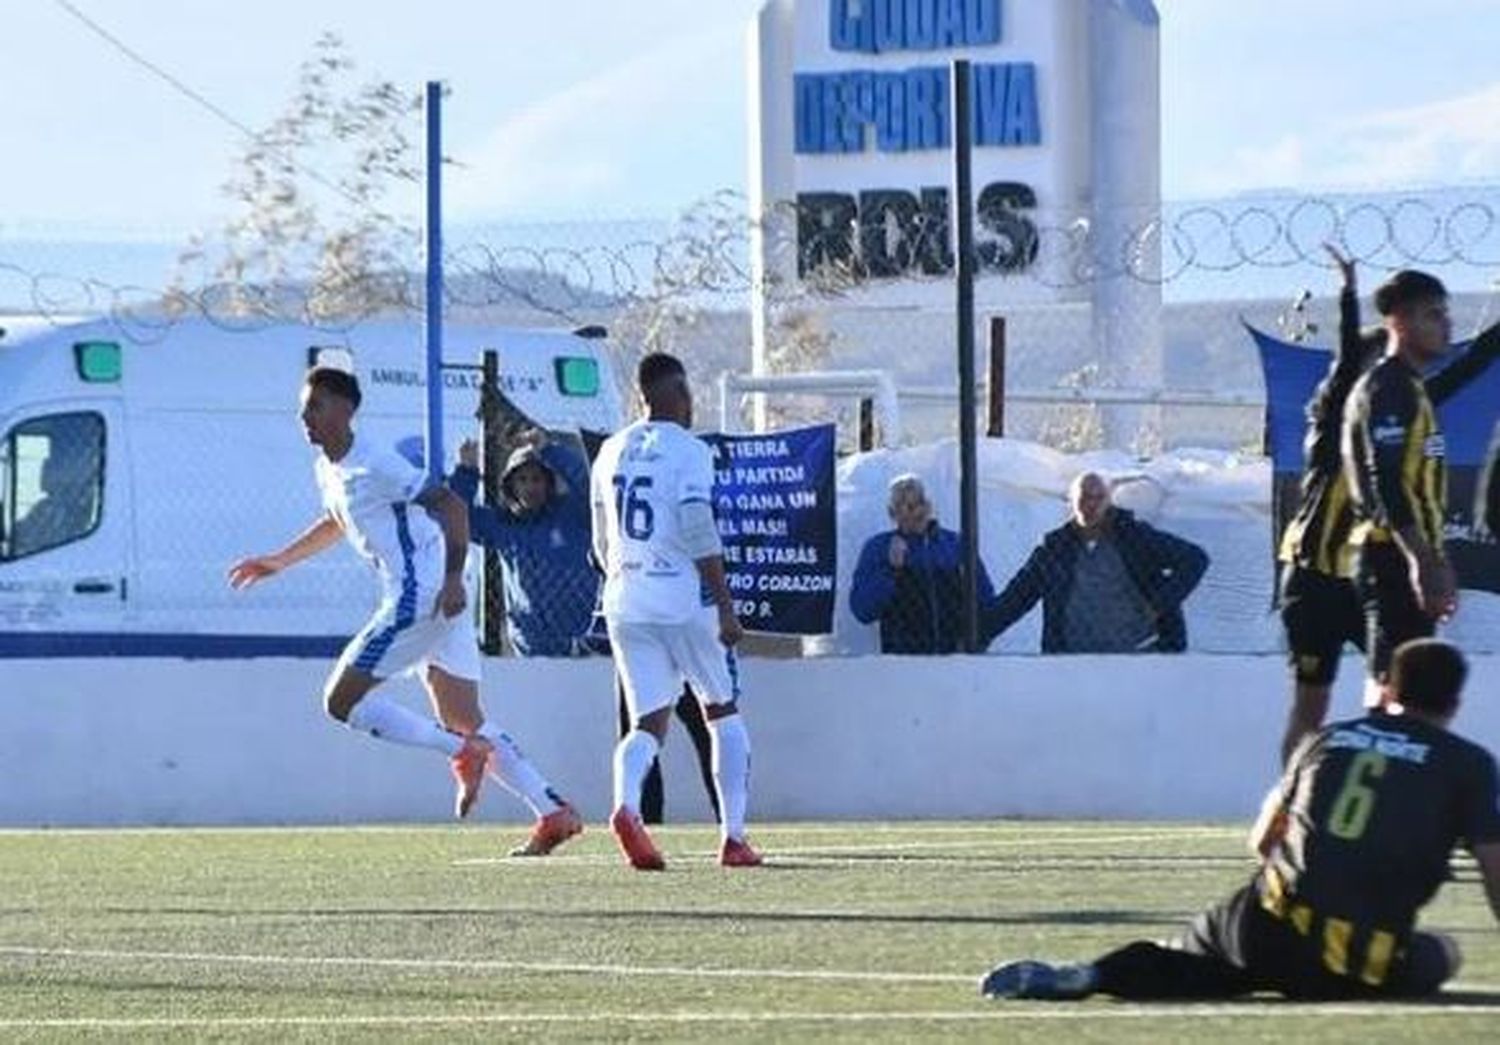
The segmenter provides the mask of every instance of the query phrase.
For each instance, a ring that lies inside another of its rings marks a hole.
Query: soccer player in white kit
[[[636,382],[648,416],[604,440],[590,474],[594,551],[605,572],[603,607],[616,667],[622,680],[633,725],[615,750],[613,831],[628,862],[638,870],[663,870],[665,861],[640,820],[639,805],[643,781],[657,755],[685,680],[702,703],[712,738],[714,779],[722,814],[719,864],[729,867],[757,867],[762,859],[744,839],[750,756],[750,741],[737,707],[738,675],[732,647],[743,637],[726,581],[721,545],[712,507],[713,459],[711,448],[691,434],[692,400],[683,365],[669,354],[651,353],[640,361]]]
[[[309,442],[321,449],[314,466],[326,513],[286,547],[273,554],[245,559],[231,566],[229,577],[232,587],[245,588],[335,544],[342,534],[380,576],[384,596],[372,619],[348,644],[325,684],[324,703],[329,716],[380,740],[436,750],[449,756],[458,787],[455,815],[465,817],[476,801],[487,769],[531,807],[537,818],[530,838],[515,855],[544,855],[583,829],[578,813],[556,793],[505,732],[485,719],[479,700],[480,659],[471,624],[464,613],[467,598],[462,577],[468,546],[467,512],[461,500],[443,485],[429,485],[425,475],[393,450],[357,437],[351,422],[362,398],[356,377],[344,371],[320,366],[309,372],[302,388],[300,416]],[[427,718],[370,691],[386,679],[407,670],[421,674],[438,719]]]

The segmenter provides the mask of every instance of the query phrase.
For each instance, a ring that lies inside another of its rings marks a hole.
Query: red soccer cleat
[[[572,806],[564,803],[559,809],[538,819],[528,840],[522,845],[511,850],[510,855],[520,857],[546,856],[570,838],[582,832],[584,823]]]
[[[761,866],[763,862],[761,855],[754,850],[745,840],[732,838],[724,840],[719,853],[719,865],[728,868],[755,867]]]
[[[465,736],[461,749],[450,760],[451,768],[457,784],[455,800],[455,816],[461,819],[468,815],[478,798],[485,775],[487,764],[492,752],[492,746],[488,740],[475,735]]]
[[[645,871],[660,871],[665,869],[664,859],[647,832],[638,816],[621,807],[616,809],[610,820],[610,825],[622,852],[634,869]]]

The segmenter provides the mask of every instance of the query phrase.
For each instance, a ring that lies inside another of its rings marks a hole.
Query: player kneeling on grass
[[[362,396],[355,376],[329,367],[309,371],[302,388],[300,416],[309,442],[321,449],[314,466],[326,513],[289,545],[276,553],[242,560],[231,567],[228,580],[237,589],[250,586],[331,546],[343,535],[380,577],[384,596],[374,616],[346,648],[325,684],[324,703],[330,716],[380,740],[437,750],[449,756],[457,783],[456,816],[466,816],[477,799],[487,769],[529,804],[538,818],[530,838],[516,853],[543,855],[582,829],[581,821],[503,731],[484,718],[479,699],[480,660],[471,624],[464,612],[467,597],[461,576],[468,549],[467,514],[460,499],[441,484],[429,484],[422,472],[394,451],[356,435],[352,422]],[[385,679],[407,670],[419,673],[429,693],[438,722],[370,692]]]
[[[632,727],[617,745],[614,762],[614,811],[610,825],[628,862],[638,870],[663,870],[664,860],[642,823],[639,808],[644,780],[657,755],[685,681],[702,702],[712,741],[712,766],[721,814],[720,865],[753,868],[762,860],[744,838],[750,759],[750,741],[738,709],[737,667],[732,649],[742,636],[726,580],[721,544],[712,508],[713,460],[710,448],[690,433],[693,400],[682,363],[670,355],[652,352],[640,361],[636,382],[648,416],[604,440],[591,472],[591,499],[594,552],[605,571],[602,606],[616,668],[624,688]]]
[[[1458,707],[1467,665],[1456,648],[1436,639],[1417,639],[1397,648],[1381,708],[1360,719],[1336,723],[1307,738],[1296,750],[1278,787],[1271,792],[1250,840],[1262,863],[1251,883],[1197,918],[1178,941],[1166,946],[1137,941],[1089,963],[1055,966],[1031,960],[1000,965],[982,980],[981,993],[994,998],[1077,999],[1097,992],[1130,999],[1223,998],[1266,990],[1301,999],[1420,996],[1433,994],[1459,970],[1460,952],[1452,937],[1414,930],[1417,913],[1448,877],[1449,859],[1457,843],[1465,843],[1477,860],[1491,908],[1500,919],[1500,821],[1495,760],[1484,749],[1446,730]]]

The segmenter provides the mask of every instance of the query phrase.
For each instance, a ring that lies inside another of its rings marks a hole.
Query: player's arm
[[[324,514],[286,547],[269,555],[247,558],[234,563],[229,570],[229,582],[232,588],[240,589],[260,581],[326,549],[338,541],[342,534],[342,528],[332,514]]]
[[[1251,853],[1262,861],[1268,858],[1284,837],[1288,826],[1291,799],[1295,792],[1297,767],[1311,744],[1313,737],[1304,738],[1288,762],[1288,767],[1283,776],[1266,795],[1248,840]]]
[[[1490,908],[1495,918],[1500,922],[1500,841],[1476,844],[1473,848],[1473,854],[1478,864]]]
[[[446,617],[453,617],[462,611],[467,601],[462,576],[467,556],[469,537],[468,512],[464,502],[444,485],[432,485],[418,493],[413,500],[427,512],[441,528],[445,545],[445,573],[443,585],[438,596],[435,609]]]
[[[1478,335],[1465,353],[1424,382],[1430,400],[1435,407],[1444,402],[1486,371],[1500,356],[1500,322],[1491,326]]]
[[[597,567],[602,573],[608,569],[609,536],[609,524],[607,507],[608,501],[603,488],[603,469],[596,463],[590,475],[591,550]]]
[[[724,565],[722,544],[712,508],[713,468],[712,452],[700,443],[682,475],[677,498],[678,528],[684,548],[693,560],[699,576],[717,610],[719,637],[724,646],[733,647],[743,636],[743,629],[735,614]]]
[[[1500,773],[1492,756],[1485,751],[1466,768],[1467,783],[1460,794],[1459,821],[1462,838],[1478,864],[1490,908],[1496,919],[1500,921]]]
[[[724,645],[733,647],[743,636],[743,629],[735,615],[723,560],[722,547],[711,505],[706,499],[693,498],[680,501],[678,522],[683,544],[692,558],[701,581],[712,599],[718,614],[719,636]]]
[[[1339,410],[1350,388],[1363,370],[1372,350],[1371,343],[1362,337],[1355,262],[1326,243],[1325,248],[1338,266],[1342,277],[1339,305],[1340,314],[1339,339],[1334,362],[1328,378],[1320,388],[1319,394],[1327,398],[1322,404],[1323,409]]]

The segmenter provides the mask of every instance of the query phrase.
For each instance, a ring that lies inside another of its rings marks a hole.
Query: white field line
[[[667,977],[721,979],[759,979],[901,983],[961,983],[978,985],[978,975],[865,971],[706,968],[468,959],[394,958],[207,953],[198,952],[126,951],[0,945],[0,958],[10,958],[226,964],[328,968],[380,968],[541,973],[633,977]]]
[[[1298,1019],[1368,1017],[1386,1020],[1393,1016],[1456,1017],[1500,1015],[1500,1005],[1450,1005],[1383,1002],[1359,1003],[1240,1003],[1166,1004],[1081,1004],[1064,1008],[1059,1004],[993,1003],[977,1002],[974,1009],[947,1011],[818,1011],[800,1012],[682,1011],[651,1014],[639,1012],[419,1014],[254,1017],[118,1017],[0,1018],[0,1029],[178,1029],[211,1028],[463,1026],[598,1024],[690,1024],[913,1023],[1003,1023],[1019,1021],[1084,1021],[1189,1019],[1278,1018]]]
[[[1238,837],[1246,833],[1239,829],[1204,828],[1166,833],[1137,833],[1108,835],[1000,838],[972,842],[936,841],[881,842],[872,840],[858,845],[824,845],[788,847],[762,846],[768,859],[774,864],[776,857],[789,857],[832,860],[854,854],[868,853],[871,857],[859,862],[868,863],[879,859],[880,855],[923,852],[955,853],[991,852],[1002,846],[1004,851],[993,852],[998,859],[1008,856],[1011,850],[1073,845],[1111,845],[1157,843],[1192,838]],[[497,857],[475,857],[455,859],[451,865],[461,867],[528,864],[544,865],[552,861],[579,864],[619,863],[619,856],[593,853],[574,855],[565,850],[549,859]],[[694,850],[681,854],[667,853],[670,858],[692,862],[713,860],[717,853],[705,850]],[[1198,859],[1201,854],[1148,854],[1160,861]],[[1103,863],[1111,858],[1106,854],[1096,857]],[[1245,862],[1251,861],[1247,849]],[[892,855],[890,859],[899,860],[899,855]]]
[[[661,977],[727,979],[757,979],[928,984],[959,983],[977,986],[980,976],[969,974],[761,968],[692,968],[677,966],[612,965],[592,963],[528,962],[500,960],[234,954],[206,952],[128,951],[0,945],[0,957],[43,959],[161,962],[201,964],[350,968],[381,968],[548,973],[634,977]],[[1450,983],[1450,990],[1500,994],[1500,985]],[[1427,1009],[1426,1005],[1383,1001],[1375,1003],[1382,1012],[1404,1007]],[[1500,1003],[1492,1006],[1445,1006],[1461,1011],[1481,1011],[1487,1008],[1500,1012]],[[1206,1006],[1177,1006],[1185,1011],[1199,1012]],[[1235,1009],[1258,1008],[1230,1003],[1219,1007]],[[1161,1011],[1169,1006],[1152,1005],[1148,1011]],[[1361,1003],[1339,1003],[1359,1007]]]
[[[781,822],[758,825],[767,835],[863,834],[908,837],[914,833],[935,835],[1022,836],[1030,837],[1042,834],[1085,835],[1129,826],[1119,821],[1000,820],[986,823],[960,823],[919,820],[871,822],[851,821],[842,824]],[[342,833],[353,834],[393,834],[453,830],[449,824],[414,823],[394,825],[288,825],[121,827],[0,827],[0,837],[58,837],[112,835],[222,835]],[[1152,820],[1139,826],[1161,832],[1164,837],[1201,834],[1243,834],[1249,830],[1247,825],[1216,825],[1186,822],[1179,826]],[[457,829],[462,833],[527,829],[529,821],[478,821]],[[670,833],[712,830],[713,825],[705,822],[664,825],[661,830]]]

